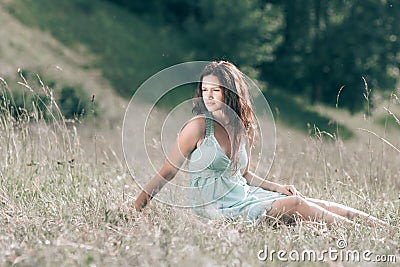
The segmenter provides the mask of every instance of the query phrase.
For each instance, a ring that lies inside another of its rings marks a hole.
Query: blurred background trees
[[[261,79],[288,92],[302,95],[313,103],[318,102],[334,104],[340,87],[344,86],[341,97],[341,105],[346,107],[352,112],[360,110],[363,106],[362,93],[365,89],[362,77],[367,80],[369,88],[385,90],[395,88],[398,77],[400,43],[398,39],[399,31],[396,20],[400,18],[400,4],[394,1],[378,0],[357,0],[353,1],[339,0],[298,0],[294,1],[260,0],[246,0],[242,1],[204,0],[197,1],[179,0],[168,1],[152,0],[146,1],[108,0],[128,8],[132,12],[139,14],[151,21],[176,27],[186,38],[195,58],[206,59],[228,59],[243,67],[249,67],[258,71]]]
[[[364,77],[372,91],[394,90],[399,80],[400,46],[398,21],[400,17],[400,2],[392,0],[235,0],[228,1],[220,0],[153,0],[141,1],[119,0],[74,0],[59,2],[47,0],[19,0],[10,6],[9,11],[30,25],[37,25],[46,30],[67,45],[82,44],[98,57],[97,68],[101,68],[105,77],[110,80],[116,92],[128,98],[144,80],[165,67],[191,60],[216,60],[225,59],[235,63],[248,74],[263,81],[265,90],[273,89],[285,94],[299,96],[310,104],[323,103],[334,107],[339,89],[343,87],[340,97],[340,106],[354,112],[362,110],[366,104],[363,94],[365,90]],[[373,104],[371,98],[367,105]]]
[[[367,0],[363,1],[349,1],[337,0],[333,1],[311,0],[302,0],[298,1],[276,1],[275,5],[279,5],[284,15],[284,21],[281,33],[284,41],[275,49],[275,60],[263,63],[261,67],[270,82],[286,90],[304,94],[313,102],[335,103],[339,88],[344,86],[341,98],[341,104],[353,112],[361,109],[364,102],[361,96],[365,86],[362,77],[366,79],[370,88],[386,90],[395,88],[398,79],[399,55],[399,29],[394,21],[400,16],[399,4],[386,1]]]

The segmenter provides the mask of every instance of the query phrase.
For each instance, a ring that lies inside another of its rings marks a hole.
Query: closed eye
[[[202,88],[202,91],[207,91],[212,90],[214,92],[220,92],[221,90],[221,88],[219,87],[214,87],[209,89],[207,88]]]

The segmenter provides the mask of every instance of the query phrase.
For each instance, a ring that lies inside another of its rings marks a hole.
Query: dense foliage
[[[277,89],[283,94],[299,96],[311,104],[318,102],[326,103],[332,106],[336,104],[338,92],[342,88],[338,105],[355,112],[373,105],[373,92],[380,90],[394,90],[398,81],[400,57],[399,28],[395,22],[400,13],[400,3],[392,0],[300,0],[296,1],[258,0],[201,0],[197,1],[181,0],[164,1],[160,0],[137,1],[119,0],[74,0],[59,2],[44,0],[21,0],[9,5],[9,11],[28,25],[37,25],[67,45],[79,49],[86,48],[96,56],[96,64],[87,67],[100,68],[115,90],[122,96],[129,97],[150,76],[166,67],[189,60],[211,60],[226,59],[232,61],[248,74],[263,80],[266,89]],[[367,92],[363,78],[368,85]],[[368,97],[367,102],[363,94]]]
[[[395,20],[400,14],[400,2],[384,0],[359,0],[355,1],[337,0],[330,1],[318,0],[283,1],[269,0],[246,0],[242,1],[204,0],[197,1],[181,0],[166,1],[150,0],[145,2],[121,0],[108,0],[127,8],[132,12],[138,14],[152,22],[172,26],[180,30],[190,45],[194,59],[217,59],[226,58],[244,67],[253,69],[258,71],[262,79],[291,93],[298,93],[310,99],[313,103],[317,101],[334,104],[339,90],[344,85],[340,103],[352,111],[360,110],[364,104],[363,93],[365,91],[364,76],[370,89],[394,89],[397,81],[400,59],[399,53],[400,43],[398,39],[400,30]]]

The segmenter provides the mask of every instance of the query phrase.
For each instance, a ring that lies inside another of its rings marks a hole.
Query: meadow
[[[275,115],[277,141],[274,162],[267,178],[277,182],[294,184],[304,195],[339,202],[369,213],[387,222],[387,227],[369,227],[363,222],[353,227],[338,226],[329,229],[323,224],[273,225],[267,221],[254,224],[243,221],[210,221],[197,217],[188,209],[172,207],[155,200],[141,213],[135,213],[129,218],[130,206],[141,190],[133,179],[140,177],[152,177],[154,170],[128,169],[122,151],[122,119],[129,100],[117,96],[114,92],[134,87],[149,76],[144,70],[158,71],[160,66],[168,66],[176,62],[169,55],[185,47],[181,40],[166,30],[157,30],[118,9],[112,9],[116,16],[126,18],[128,26],[115,27],[106,13],[111,7],[103,3],[104,10],[94,12],[95,19],[89,23],[85,19],[87,12],[60,7],[68,4],[48,1],[15,1],[5,0],[0,5],[0,37],[5,42],[0,42],[0,102],[0,266],[273,266],[397,266],[400,259],[400,145],[398,120],[400,112],[399,90],[385,95],[376,94],[368,117],[363,112],[352,114],[334,107],[312,106],[300,99],[272,92],[268,98]],[[372,252],[371,261],[380,254],[389,263],[337,260],[326,257],[326,261],[279,260],[275,254],[273,260],[260,260],[265,254],[266,247],[270,251],[289,251],[327,250]],[[88,113],[97,115],[68,120],[61,110],[61,103],[53,96],[65,87],[81,87],[89,97]],[[159,128],[150,128],[148,132],[153,161],[162,164],[164,156],[159,152]],[[23,92],[24,100],[34,99],[35,108],[13,109],[12,94]],[[158,51],[158,36],[166,37],[168,52],[163,58],[152,51]],[[127,147],[134,155],[135,164],[139,166],[147,159],[132,147]],[[80,32],[83,23],[90,25],[90,31],[73,36],[69,33]],[[98,34],[110,35],[111,43],[98,42]],[[127,48],[121,49],[118,43],[122,36],[128,39]],[[166,110],[160,108],[155,119],[166,118]],[[132,23],[136,25],[136,35],[126,34]],[[132,138],[140,136],[142,129],[134,128]],[[259,172],[266,172],[266,162],[261,162]],[[58,23],[54,23],[54,19],[66,26],[60,32]],[[154,120],[152,125],[162,125],[162,121]],[[51,12],[43,12],[43,2]],[[74,21],[64,9],[75,15]],[[348,245],[342,250],[338,249],[344,242]],[[305,120],[317,122],[307,126]],[[370,99],[366,96],[365,103],[369,107]],[[141,40],[154,40],[149,45]],[[144,38],[155,30],[157,34]]]
[[[388,261],[400,260],[400,225],[399,202],[400,175],[398,130],[387,125],[381,134],[371,117],[360,118],[348,117],[349,126],[357,127],[357,122],[364,130],[356,130],[357,136],[344,142],[335,133],[319,132],[317,126],[310,127],[309,135],[289,129],[278,121],[277,126],[277,145],[274,162],[267,179],[284,183],[292,183],[305,195],[316,198],[332,200],[367,212],[387,222],[387,227],[369,227],[363,221],[353,227],[338,226],[328,229],[325,224],[306,225],[300,221],[297,225],[273,224],[265,221],[255,224],[242,220],[230,221],[210,221],[197,217],[188,209],[172,207],[154,200],[143,212],[129,216],[130,206],[140,190],[133,178],[140,176],[152,177],[153,170],[127,170],[120,145],[121,127],[101,127],[96,122],[96,118],[67,120],[63,116],[56,101],[50,97],[43,108],[52,114],[47,119],[43,118],[41,109],[30,111],[20,108],[17,113],[12,112],[12,99],[6,97],[11,86],[3,78],[1,82],[2,96],[0,122],[1,169],[0,200],[0,266],[155,266],[261,266],[265,265],[282,266],[339,266],[382,265],[376,262],[335,260],[327,258],[323,263],[317,260],[299,261],[293,260],[283,261],[278,258],[259,260],[261,250],[305,251],[309,250],[372,251],[371,260],[378,254]],[[20,84],[28,93],[45,92],[51,96],[51,88],[43,83],[32,84],[21,76]],[[388,110],[397,107],[399,103],[395,93],[388,105]],[[337,247],[345,241],[348,245],[342,250]],[[142,155],[137,155],[138,164],[145,159]],[[164,156],[159,152],[157,160],[162,162]],[[157,130],[146,134],[157,136]],[[396,115],[387,114],[388,120]],[[325,109],[326,113],[335,111]]]

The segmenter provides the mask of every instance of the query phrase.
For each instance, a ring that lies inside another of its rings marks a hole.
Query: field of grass
[[[390,227],[369,227],[363,223],[353,227],[336,227],[329,229],[324,225],[307,226],[301,223],[294,226],[280,225],[274,227],[265,221],[256,225],[241,221],[209,221],[196,217],[190,210],[171,207],[155,200],[142,212],[126,220],[123,215],[129,214],[129,207],[139,192],[138,186],[133,182],[132,177],[153,175],[152,171],[135,170],[129,174],[117,144],[122,129],[96,129],[91,122],[69,122],[62,119],[56,107],[56,102],[48,103],[53,109],[54,121],[43,121],[35,114],[29,114],[22,110],[17,118],[11,116],[7,100],[3,96],[0,117],[0,145],[3,152],[0,156],[0,266],[15,266],[151,266],[187,265],[198,266],[248,266],[277,265],[302,266],[305,262],[259,261],[258,254],[261,249],[293,251],[336,249],[338,240],[346,240],[347,244],[345,250],[372,251],[374,255],[395,255],[399,262],[400,236],[400,167],[398,160],[400,153],[373,135],[363,132],[358,138],[344,143],[340,140],[323,137],[324,133],[318,133],[307,136],[278,124],[276,157],[268,179],[285,183],[293,183],[305,195],[339,202],[370,213],[388,222]],[[358,262],[327,261],[322,264],[329,266],[360,266]],[[394,146],[399,147],[399,141],[387,135],[387,140]],[[11,89],[3,80],[1,86],[2,92]],[[309,261],[306,266],[321,266],[321,262]],[[138,164],[145,159],[142,155],[137,155]],[[26,87],[36,91],[30,84],[22,82]],[[364,120],[364,125],[367,129],[370,121]],[[157,129],[147,134],[156,136]],[[138,136],[142,129],[135,129]],[[164,155],[158,154],[161,161]]]

